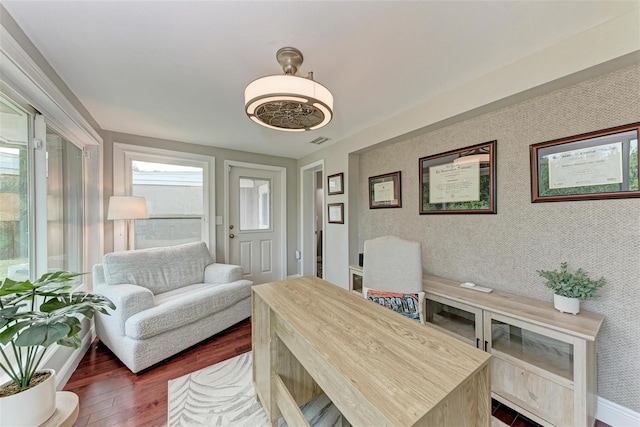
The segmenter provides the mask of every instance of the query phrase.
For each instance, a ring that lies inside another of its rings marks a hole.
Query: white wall
[[[357,174],[350,170],[350,157],[360,152],[414,136],[492,111],[605,73],[640,61],[640,14],[635,10],[627,14],[593,28],[479,78],[462,86],[443,93],[417,107],[399,114],[340,141],[336,141],[316,152],[298,160],[298,167],[320,160],[325,159],[325,176],[345,172],[345,194],[325,198],[326,203],[345,202],[345,225],[325,224],[325,237],[327,257],[325,261],[325,279],[344,287],[348,287],[348,264],[357,261],[358,244],[354,234],[354,219],[358,217],[350,212],[354,202]],[[351,161],[352,168],[358,162]]]

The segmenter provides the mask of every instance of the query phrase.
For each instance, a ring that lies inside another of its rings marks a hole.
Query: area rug
[[[213,426],[220,427],[269,427],[268,420],[260,402],[256,398],[252,381],[251,351],[249,352],[168,382],[168,427],[177,427]],[[342,416],[326,396],[322,395],[303,407],[302,411],[312,427],[342,426]],[[492,417],[492,427],[506,427],[506,425]],[[279,425],[283,427],[287,425],[281,418]]]

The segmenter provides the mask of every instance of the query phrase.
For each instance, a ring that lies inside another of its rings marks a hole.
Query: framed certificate
[[[328,204],[328,223],[340,224],[344,224],[344,203],[335,203],[331,204]]]
[[[401,171],[391,173],[375,176],[369,178],[369,205],[370,209],[381,208],[401,208]]]
[[[638,182],[639,173],[638,158],[638,134],[640,130],[640,122],[610,129],[560,139],[536,144],[530,145],[532,202],[539,202],[596,199],[640,197]]]
[[[496,176],[495,172],[496,156],[496,140],[480,144],[425,157],[419,159],[420,205],[420,214],[450,214],[454,213],[473,214],[496,214]]]
[[[328,176],[328,195],[336,195],[344,193],[343,182],[343,173],[339,173],[332,175]]]

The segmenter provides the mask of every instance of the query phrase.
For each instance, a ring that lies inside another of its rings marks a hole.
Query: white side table
[[[44,423],[39,427],[71,427],[78,418],[79,410],[79,397],[74,393],[66,391],[60,391],[56,393],[56,409],[53,415]]]

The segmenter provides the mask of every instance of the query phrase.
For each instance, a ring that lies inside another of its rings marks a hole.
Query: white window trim
[[[0,22],[0,87],[11,95],[17,103],[32,106],[45,117],[46,123],[63,137],[80,148],[86,153],[83,169],[84,184],[83,189],[84,207],[83,248],[84,272],[90,272],[93,264],[100,262],[104,253],[102,212],[103,208],[102,139],[98,132],[73,105],[65,95],[38,65],[13,36],[9,29]],[[31,273],[42,273],[42,254],[32,253],[36,270]],[[44,137],[31,133],[30,149],[33,149],[33,137],[46,141]],[[32,243],[37,239],[35,228],[33,228]],[[91,283],[90,274],[84,280]],[[35,221],[31,225],[35,227]]]
[[[0,89],[10,95],[11,100],[19,104],[31,106],[43,115],[45,120],[32,117],[34,128],[30,135],[29,150],[35,150],[34,138],[39,138],[45,143],[47,124],[63,137],[88,153],[83,166],[83,194],[84,202],[83,249],[84,271],[90,272],[92,265],[101,261],[104,252],[102,216],[103,208],[102,139],[97,131],[74,106],[58,87],[37,64],[13,36],[8,28],[0,22]],[[37,191],[46,191],[46,185],[39,184],[34,181],[35,188],[30,193],[30,204],[34,207],[31,222],[31,248],[36,248],[37,252],[33,252],[32,273],[39,277],[46,269],[46,245],[37,245],[38,233],[42,233],[42,223],[46,227],[46,210],[39,213],[35,203]],[[46,147],[44,143],[30,158],[30,168],[32,172],[37,167],[43,168],[46,161]],[[69,359],[57,376],[57,386],[61,387],[70,375],[73,362],[83,351],[75,351],[73,360]],[[58,346],[54,344],[46,353],[41,366],[48,366],[49,362],[58,351]],[[90,291],[85,283],[91,283],[90,274],[84,278],[84,283],[77,290]],[[84,336],[83,349],[87,347],[93,336],[89,333]],[[7,379],[5,373],[0,373],[0,384]],[[36,229],[36,221],[41,222]],[[42,246],[45,252],[38,249]]]
[[[212,258],[216,261],[215,192],[215,157],[135,145],[113,142],[113,195],[128,195],[131,180],[129,164],[133,160],[167,162],[174,164],[182,164],[186,166],[195,166],[203,168],[203,239],[208,245]],[[126,246],[125,237],[125,221],[114,221],[113,228],[113,245],[114,251],[124,250]]]
[[[5,27],[0,25],[0,73],[3,81],[7,84],[17,93],[42,113],[58,132],[67,139],[83,147],[87,145],[98,145],[102,144],[102,139],[98,133],[40,68],[36,63],[24,50]]]

